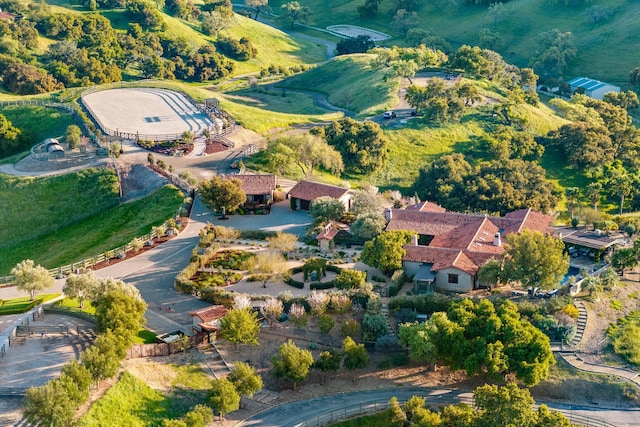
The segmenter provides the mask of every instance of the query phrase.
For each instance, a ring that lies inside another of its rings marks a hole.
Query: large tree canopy
[[[387,159],[387,150],[389,141],[378,124],[371,121],[360,122],[350,118],[346,117],[322,128],[315,128],[314,132],[326,139],[327,143],[336,149],[341,155],[346,171],[360,173],[370,173],[382,167]]]
[[[532,208],[539,211],[546,212],[554,208],[560,198],[554,186],[545,179],[545,171],[537,163],[516,159],[506,159],[489,162],[481,162],[473,168],[462,154],[457,154],[443,156],[422,170],[415,184],[415,189],[421,198],[435,202],[450,210],[459,211],[469,210],[505,214],[511,211],[526,208]]]
[[[234,178],[230,179],[225,179],[214,175],[210,180],[201,182],[199,189],[200,195],[206,206],[213,210],[219,210],[223,208],[228,212],[232,212],[242,205],[246,200],[246,195],[241,187],[242,184],[240,180]]]
[[[397,230],[385,231],[370,241],[366,242],[361,254],[361,258],[364,263],[379,269],[389,276],[395,271],[402,267],[402,259],[406,253],[403,246],[409,243],[412,233],[411,231]]]
[[[431,363],[441,360],[453,369],[465,369],[468,375],[486,374],[495,378],[502,378],[507,374],[511,373],[528,386],[534,385],[548,376],[550,366],[556,363],[550,348],[549,338],[527,321],[521,319],[516,306],[508,300],[495,307],[488,299],[475,302],[469,299],[464,299],[451,305],[447,313],[435,313],[426,323],[403,324],[400,329],[400,340],[409,346],[410,357],[417,361]]]
[[[527,230],[523,230],[520,234],[512,233],[506,236],[507,245],[504,254],[504,276],[505,280],[519,281],[525,286],[538,287],[545,289],[551,289],[558,286],[563,275],[567,273],[569,266],[569,257],[564,251],[564,244],[561,240],[547,234]]]

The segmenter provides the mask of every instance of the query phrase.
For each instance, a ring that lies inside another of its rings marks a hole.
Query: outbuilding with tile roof
[[[344,205],[347,212],[351,207],[351,197],[349,189],[341,187],[310,181],[304,180],[299,182],[289,191],[288,196],[291,201],[291,210],[309,210],[311,203],[317,198],[326,196],[340,200]]]

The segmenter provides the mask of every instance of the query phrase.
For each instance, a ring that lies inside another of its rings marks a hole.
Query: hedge
[[[293,278],[290,277],[285,280],[285,282],[289,285],[299,289],[303,289],[304,287],[304,283],[293,279]]]
[[[10,307],[5,307],[1,310],[0,311],[0,315],[6,315],[19,314],[24,313],[32,309],[38,304],[43,301],[35,300],[24,306],[20,306],[13,308],[9,306]]]
[[[393,297],[397,296],[399,291],[405,282],[407,278],[406,273],[402,270],[398,270],[393,273],[388,291],[388,296]]]
[[[323,290],[330,289],[335,287],[335,281],[329,281],[331,282],[317,283],[313,283],[310,285],[310,289],[313,290]]]

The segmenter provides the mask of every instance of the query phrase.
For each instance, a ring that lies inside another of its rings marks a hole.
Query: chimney
[[[386,221],[390,221],[392,218],[392,209],[390,208],[386,208],[385,211],[385,219]]]
[[[496,232],[494,236],[493,245],[497,247],[501,247],[501,236],[499,232]]]
[[[416,246],[418,245],[418,236],[419,235],[415,234],[411,236],[411,245]]]

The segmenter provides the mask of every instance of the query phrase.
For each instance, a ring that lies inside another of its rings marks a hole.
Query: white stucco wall
[[[460,292],[470,292],[473,288],[473,280],[472,276],[464,272],[454,268],[447,268],[449,269],[444,269],[437,272],[435,282],[436,288],[447,291]],[[448,274],[458,274],[458,283],[454,284],[448,283]]]

